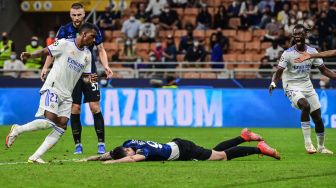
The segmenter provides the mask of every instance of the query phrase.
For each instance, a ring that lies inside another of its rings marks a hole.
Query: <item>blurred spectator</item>
[[[202,1],[204,0],[188,0],[187,5],[187,7],[192,8],[199,8],[203,6],[204,5],[205,5],[207,4]]]
[[[323,89],[330,89],[331,88],[330,79],[330,78],[323,75],[320,77],[320,79],[319,84],[322,90]]]
[[[272,14],[270,6],[266,6],[264,10],[263,8],[263,10],[260,23],[259,27],[262,29],[265,29],[266,25],[271,22],[272,18]]]
[[[275,3],[274,0],[261,0],[258,4],[257,6],[259,11],[259,12],[263,13],[265,10],[269,8],[271,12],[274,12]]]
[[[239,16],[241,4],[242,0],[235,0],[232,2],[233,3],[229,5],[227,12],[228,12],[228,16],[231,17],[237,17]]]
[[[285,3],[284,5],[283,3],[283,10],[280,11],[277,15],[277,21],[283,25],[287,25],[289,21],[289,15],[290,7],[289,3]]]
[[[171,89],[175,89],[179,87],[177,85],[178,79],[176,79],[176,76],[172,75],[168,75],[166,79],[166,85],[162,86],[162,88]]]
[[[327,20],[328,18],[329,23],[331,23],[335,28],[336,24],[336,10],[333,8],[334,9],[330,8],[330,6],[329,2],[324,2],[322,6],[321,12],[326,12],[327,15],[326,16]]]
[[[224,36],[222,31],[221,29],[217,29],[217,38],[221,45],[223,50],[223,53],[227,53],[227,52],[229,48],[229,39],[225,36]]]
[[[135,18],[139,20],[142,24],[143,23],[150,19],[150,15],[147,11],[146,13],[146,5],[144,3],[140,3],[139,5],[138,3],[137,14],[136,12]]]
[[[205,60],[206,54],[206,50],[205,52],[204,46],[201,46],[199,41],[195,40],[192,47],[189,48],[185,56],[185,60],[189,62],[204,62]],[[198,67],[199,67],[199,65],[195,65]]]
[[[208,51],[211,51],[216,43],[218,42],[217,33],[212,33],[209,39],[210,50]]]
[[[321,12],[318,20],[317,21],[316,25],[319,35],[319,41],[320,49],[323,51],[331,49],[332,45],[332,34],[333,29],[332,25],[328,19],[327,17],[327,13],[325,12]],[[334,18],[335,20],[336,18],[336,17]]]
[[[156,33],[158,33],[162,30],[164,29],[161,28],[160,19],[159,21],[159,16],[152,16],[151,20],[153,24],[154,24],[156,29]]]
[[[31,54],[38,50],[40,50],[44,48],[40,45],[39,44],[38,37],[34,36],[31,39],[31,43],[27,45],[26,44],[25,51],[30,53],[32,53]],[[40,69],[42,65],[42,58],[30,58],[25,62],[24,62],[27,69]]]
[[[297,3],[293,3],[292,6],[291,10],[289,11],[289,15],[292,17],[296,18],[298,20],[302,18],[302,11],[299,10],[299,5]]]
[[[279,12],[283,10],[284,4],[286,4],[290,5],[290,1],[288,0],[275,0],[274,10],[273,11],[274,15],[278,15]]]
[[[276,62],[278,60],[280,52],[283,52],[284,49],[281,47],[279,45],[277,40],[275,40],[272,42],[272,46],[266,49],[265,57],[269,60],[268,61],[272,62]]]
[[[186,26],[187,34],[186,36],[182,36],[180,41],[179,48],[179,52],[185,54],[189,48],[193,46],[194,37],[193,34],[193,27],[192,25],[188,25]]]
[[[309,12],[309,17],[316,17],[316,16],[318,12],[317,2],[315,1],[311,1],[309,4],[309,10],[308,8]]]
[[[56,39],[55,36],[56,38],[55,33],[55,31],[51,30],[50,32],[49,30],[49,34],[47,39],[46,40],[46,46],[48,46],[54,43]]]
[[[210,28],[212,21],[212,17],[208,10],[207,6],[205,5],[200,8],[199,9],[198,16],[197,14],[196,21],[197,25],[196,29],[199,30],[206,30]]]
[[[159,17],[161,28],[162,28],[166,30],[175,30],[179,28],[179,18],[177,13],[174,9],[173,11],[167,3],[164,7],[164,8]]]
[[[258,20],[258,8],[253,4],[252,0],[248,0],[248,1],[242,3],[242,4],[239,15],[241,19],[241,27],[244,29],[246,29],[252,26],[252,25],[256,25]]]
[[[138,42],[148,42],[150,43],[155,42],[156,33],[156,29],[155,25],[148,20],[145,23],[141,24],[139,33],[139,37]]]
[[[99,16],[97,21],[98,23],[99,28],[103,31],[108,30],[112,30],[115,29],[115,23],[117,18],[115,18],[113,14],[111,12],[111,8],[112,7],[109,6],[105,7],[105,12]],[[101,32],[103,33],[105,32]]]
[[[137,58],[136,49],[135,51],[135,46],[132,39],[129,38],[125,41],[123,51],[119,58],[120,58],[120,60],[127,62],[135,62]]]
[[[164,58],[163,59],[164,48],[162,46],[161,42],[157,41],[155,46],[153,50],[152,48],[152,50],[154,53],[157,61],[159,62],[163,62]],[[161,66],[155,66],[161,68],[163,67]]]
[[[289,17],[289,21],[288,23],[284,25],[285,36],[290,37],[291,37],[292,33],[294,28],[297,23],[296,18],[292,17]]]
[[[136,39],[138,36],[141,24],[141,22],[135,18],[134,13],[131,13],[129,19],[125,20],[122,26],[121,32],[124,34],[125,38]]]
[[[223,53],[223,48],[222,44],[219,39],[218,41],[217,34],[215,33],[214,32],[211,36],[211,64],[212,62],[211,67],[214,68],[224,68],[224,65],[218,63],[222,63],[224,61],[223,57],[224,51]]]
[[[317,29],[314,27],[308,34],[308,42],[306,43],[310,44],[308,45],[314,48],[318,49],[318,51],[320,51],[319,48],[319,37]]]
[[[155,15],[160,15],[162,10],[163,9],[166,4],[167,6],[167,1],[165,0],[149,0],[149,2],[146,9],[146,12],[150,12],[152,16]]]
[[[9,39],[8,34],[7,32],[3,32],[2,35],[2,40],[0,42],[0,68],[3,68],[4,64],[5,61],[9,59],[12,52],[16,50],[15,49],[13,41]]]
[[[217,28],[226,29],[230,27],[228,27],[228,23],[229,21],[228,16],[225,6],[221,5],[220,5],[217,10],[217,14],[216,12],[214,19],[214,25],[213,23],[214,27],[212,28],[217,29]]]
[[[272,18],[270,23],[267,24],[265,28],[266,32],[265,37],[264,35],[263,41],[273,41],[277,39],[279,39],[280,35],[280,31],[282,26],[277,22],[276,22],[275,18]]]
[[[23,62],[17,59],[17,55],[16,52],[13,51],[10,56],[10,59],[5,61],[3,69],[6,70],[3,75],[8,76],[15,77],[13,78],[18,78],[20,74],[19,72],[9,72],[12,70],[25,70],[25,66],[24,66]]]
[[[268,61],[268,58],[267,57],[263,57],[261,60],[261,63],[259,67],[260,70],[270,70],[268,71],[260,71],[259,73],[259,77],[262,78],[271,78],[272,74],[272,71],[270,71],[274,68],[273,67]]]
[[[172,35],[168,35],[167,38],[167,42],[166,47],[163,52],[164,62],[177,62],[177,49],[175,45],[173,36]],[[174,64],[170,64],[172,65],[167,65],[166,67],[170,68],[174,68],[178,65]]]

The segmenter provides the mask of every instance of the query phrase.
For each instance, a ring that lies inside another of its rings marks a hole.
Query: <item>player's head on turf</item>
[[[306,27],[302,24],[297,24],[293,29],[293,35],[292,35],[294,43],[295,43],[298,48],[302,48],[303,47],[304,49],[305,44],[305,40],[307,35],[307,31],[308,31]]]
[[[80,26],[79,30],[80,46],[91,46],[95,40],[97,33],[96,29],[94,25],[90,23],[85,23]]]
[[[136,154],[134,150],[131,148],[127,148],[120,146],[119,146],[115,148],[110,152],[110,154],[112,158],[112,159],[116,160],[127,156],[132,156]]]
[[[70,16],[72,20],[74,27],[79,28],[84,21],[85,14],[84,7],[82,4],[78,3],[73,3],[70,10]]]

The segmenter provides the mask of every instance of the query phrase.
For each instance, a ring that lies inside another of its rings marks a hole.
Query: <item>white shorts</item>
[[[300,98],[306,98],[310,105],[310,112],[312,112],[322,107],[319,101],[319,98],[315,90],[306,91],[302,91],[298,89],[285,89],[285,95],[288,97],[292,104],[292,107],[299,109],[300,109],[297,104]]]
[[[170,142],[166,144],[169,145],[170,145],[172,150],[172,152],[169,158],[167,159],[170,160],[177,160],[179,158],[179,154],[180,154],[178,145],[174,142]]]
[[[56,114],[59,117],[65,117],[70,118],[71,112],[72,102],[71,97],[69,98],[65,98],[58,95],[57,93],[50,89],[45,90],[40,92],[41,95],[39,107],[37,112],[34,117],[44,117],[45,110],[46,111]]]

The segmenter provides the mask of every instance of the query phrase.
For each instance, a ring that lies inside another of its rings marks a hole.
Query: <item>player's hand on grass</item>
[[[48,69],[43,68],[41,71],[40,77],[43,82],[45,81],[48,70]]]
[[[300,63],[311,58],[311,55],[309,54],[310,53],[305,52],[301,53],[301,55],[293,61],[296,63]]]
[[[21,60],[24,61],[25,61],[31,57],[31,54],[27,52],[22,52],[20,56]]]
[[[105,72],[107,76],[108,79],[111,79],[113,75],[113,71],[108,67],[106,69],[105,67]]]
[[[272,82],[269,87],[269,94],[272,95],[273,90],[276,88],[276,84],[273,82]]]
[[[113,160],[108,160],[106,161],[105,161],[101,164],[112,164],[116,162]]]

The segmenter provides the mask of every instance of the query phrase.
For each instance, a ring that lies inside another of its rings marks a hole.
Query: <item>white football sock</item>
[[[55,126],[54,125],[54,130],[46,137],[44,141],[41,145],[31,157],[28,158],[31,160],[35,160],[39,158],[46,152],[50,149],[57,143],[60,138],[64,133],[65,130],[59,127]]]
[[[323,131],[322,133],[316,133],[317,139],[318,148],[323,148],[324,146],[325,135]]]
[[[23,125],[19,126],[16,127],[15,130],[17,133],[17,134],[21,134],[22,133],[31,131],[40,130],[44,129],[51,128],[54,123],[48,120],[44,119],[37,119],[33,121]]]
[[[310,122],[301,122],[301,126],[304,138],[305,144],[308,145],[312,144],[311,137],[311,131]]]

